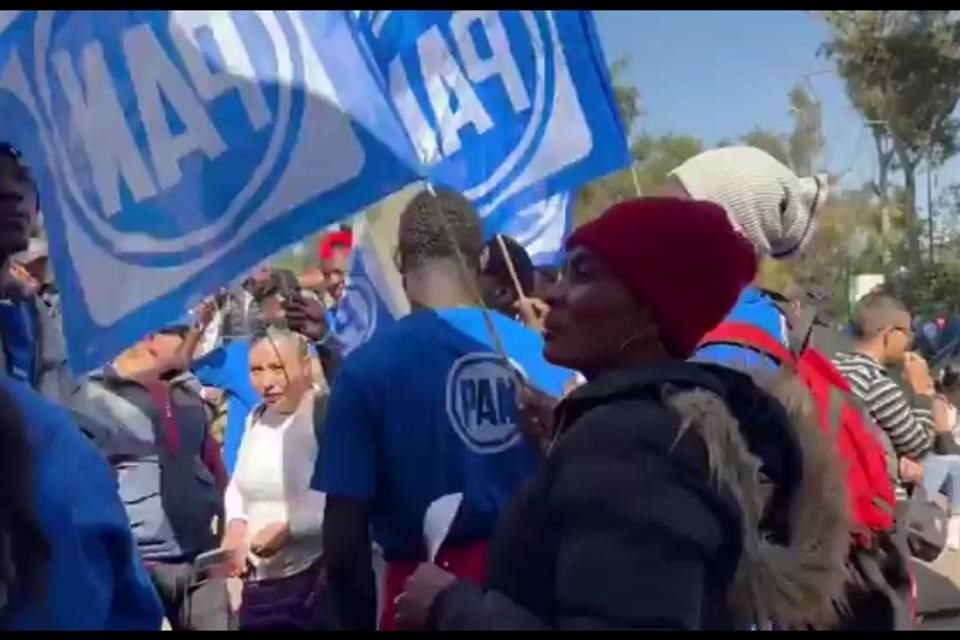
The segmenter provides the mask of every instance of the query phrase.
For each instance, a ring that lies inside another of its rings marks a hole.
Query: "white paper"
[[[428,561],[434,563],[439,550],[449,533],[463,499],[463,493],[446,494],[432,502],[426,511],[423,524],[423,533],[428,552]]]

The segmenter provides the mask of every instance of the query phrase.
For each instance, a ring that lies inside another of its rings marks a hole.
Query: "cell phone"
[[[233,551],[229,549],[216,549],[203,553],[197,556],[193,562],[193,567],[196,572],[201,572],[229,563],[233,557]]]
[[[288,270],[276,270],[274,274],[275,291],[284,301],[289,300],[300,291],[299,283],[294,273]]]

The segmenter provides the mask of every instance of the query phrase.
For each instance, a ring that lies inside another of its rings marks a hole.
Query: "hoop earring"
[[[625,348],[635,341],[644,337],[646,337],[645,334],[637,333],[624,340],[618,348],[617,352],[622,353]]]

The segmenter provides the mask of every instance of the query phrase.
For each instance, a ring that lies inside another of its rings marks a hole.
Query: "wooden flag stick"
[[[516,272],[515,267],[508,252],[505,242],[504,242],[502,234],[496,234],[496,238],[502,254],[505,261],[512,281],[518,296],[518,300],[524,300],[526,297],[523,290]]]

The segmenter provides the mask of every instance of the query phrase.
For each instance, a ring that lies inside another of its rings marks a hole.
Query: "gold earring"
[[[622,353],[625,348],[635,341],[646,336],[641,333],[636,333],[624,340],[621,344],[618,349],[618,353]]]

